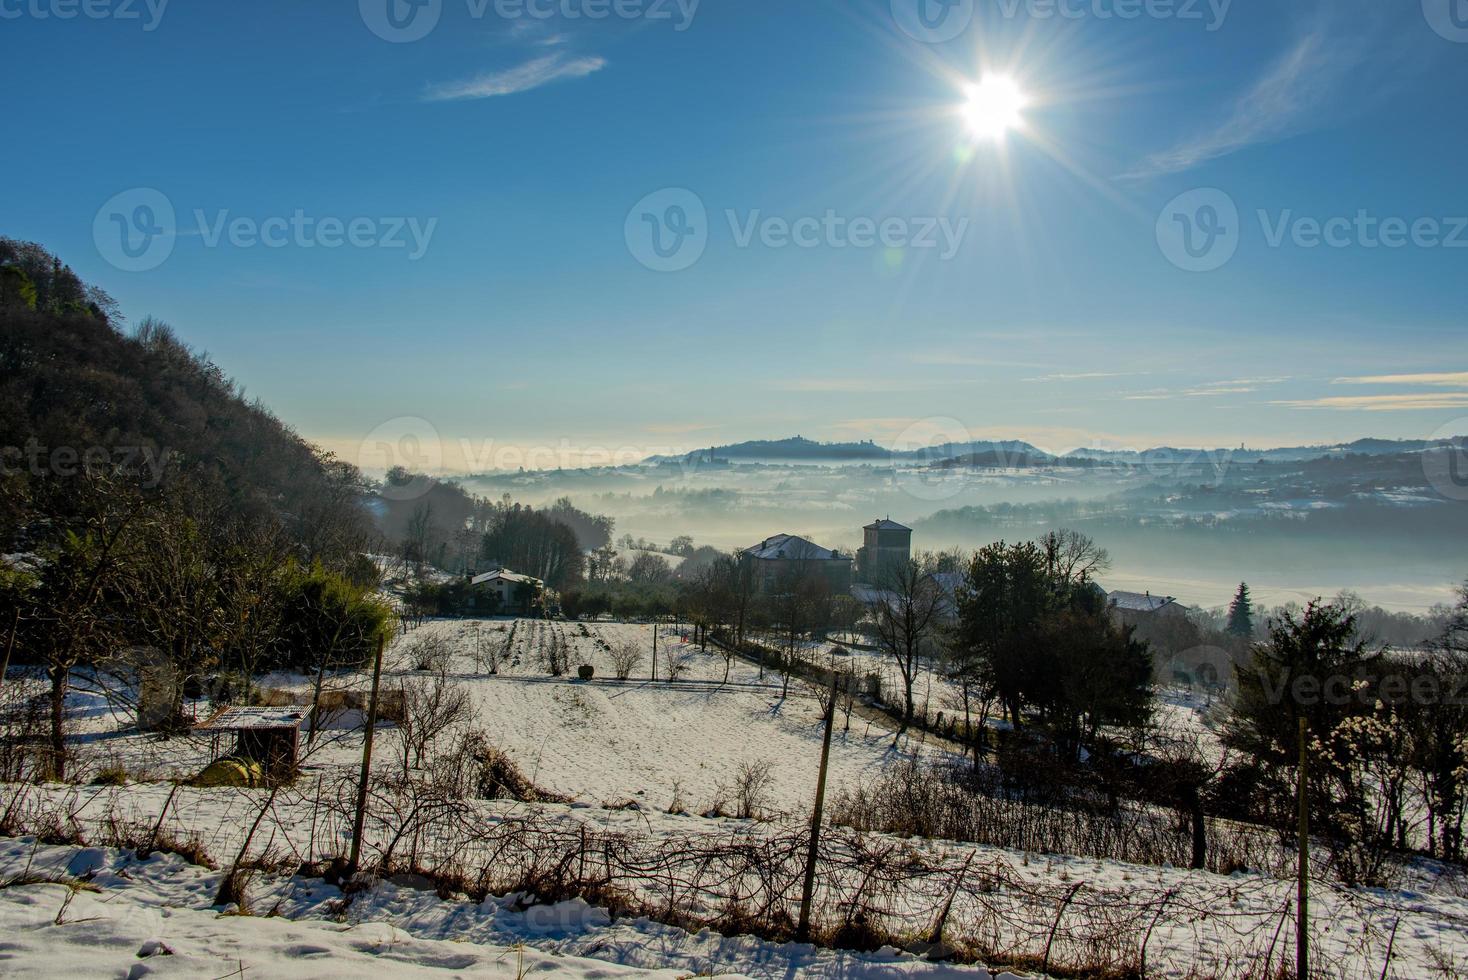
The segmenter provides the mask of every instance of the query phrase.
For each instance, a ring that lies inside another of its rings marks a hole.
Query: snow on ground
[[[341,918],[331,906],[340,893],[318,880],[258,877],[247,887],[253,912],[320,924],[324,934],[313,939],[299,932],[253,936],[257,919],[231,918],[216,925],[211,906],[220,875],[167,857],[139,863],[119,851],[39,846],[30,839],[0,843],[0,934],[22,936],[0,950],[33,965],[38,950],[104,936],[123,953],[159,938],[180,952],[266,955],[253,944],[270,940],[307,948],[341,949],[380,956],[383,949],[445,965],[441,947],[413,947],[409,941],[460,941],[463,971],[494,963],[505,947],[521,942],[551,956],[584,957],[626,966],[675,968],[685,977],[704,971],[756,977],[986,976],[978,970],[952,970],[881,954],[871,957],[672,928],[641,919],[616,919],[578,902],[538,906],[505,896],[476,903],[462,896],[442,901],[409,878],[378,883]],[[1025,900],[1039,890],[1057,897],[1084,886],[1083,902],[1123,915],[1165,895],[1170,914],[1156,917],[1149,959],[1153,976],[1236,976],[1247,953],[1262,957],[1293,898],[1294,882],[1241,872],[1228,876],[1075,857],[1026,855],[993,848],[916,839],[902,843],[925,865],[973,863],[1000,873],[1005,884],[954,906],[952,931],[963,934],[983,911],[967,904],[975,897],[1001,911],[1001,921],[1028,933],[1055,914]],[[1452,976],[1433,969],[1439,959],[1468,959],[1468,899],[1449,886],[1430,892],[1352,891],[1317,882],[1312,899],[1312,930],[1317,954],[1333,976],[1378,980],[1389,939],[1395,933],[1392,977]],[[578,807],[480,803],[479,825],[533,821],[546,832],[582,826],[638,836],[663,850],[685,848],[705,835],[759,836],[784,833],[780,825]],[[173,791],[163,784],[123,787],[29,787],[25,806],[49,805],[72,815],[86,834],[114,825],[152,827]],[[180,789],[173,797],[166,825],[179,837],[196,833],[214,857],[233,856],[268,794],[263,791]],[[4,879],[22,872],[69,868],[76,874],[107,868],[114,877],[97,876],[104,896],[78,896],[66,916],[76,922],[99,912],[93,902],[115,907],[117,916],[140,915],[144,924],[100,927],[78,939],[49,929],[64,896],[54,889],[42,900],[22,901],[29,888],[3,888]],[[331,853],[340,830],[318,822],[309,790],[288,801],[277,799],[260,829],[280,853]],[[917,878],[912,896],[927,910],[944,896],[927,894]],[[911,927],[918,934],[928,929],[932,913],[913,911]],[[877,848],[886,835],[869,835],[868,844]],[[176,923],[174,909],[194,910]],[[0,973],[15,975],[1,960]]]
[[[320,881],[291,877],[256,879],[252,915],[212,905],[222,874],[187,864],[175,855],[154,855],[144,861],[122,850],[41,845],[31,839],[0,840],[0,960],[0,972],[9,977],[98,976],[143,977],[308,976],[357,980],[367,971],[388,969],[392,976],[579,977],[588,980],[634,976],[837,977],[857,980],[904,977],[990,979],[988,971],[925,962],[890,949],[869,954],[824,951],[805,945],[688,933],[642,919],[618,921],[579,900],[521,909],[514,897],[473,902],[442,902],[432,892],[380,881],[339,913],[341,891]],[[89,886],[79,891],[59,882],[79,879]]]
[[[726,661],[715,649],[703,652],[676,635],[659,637],[659,681],[649,680],[653,628],[634,624],[593,624],[583,637],[577,624],[516,621],[515,640],[497,675],[478,674],[465,678],[478,708],[478,722],[494,742],[508,749],[532,782],[593,803],[635,800],[663,810],[675,802],[698,813],[713,806],[742,763],[770,764],[772,804],[786,811],[813,797],[821,734],[821,708],[809,691],[796,683],[784,694],[779,676],[768,672],[761,681],[757,666],[737,659],[730,666],[728,685],[722,683]],[[854,717],[849,732],[841,725],[832,744],[830,785],[838,787],[871,778],[896,755],[890,728]],[[487,640],[482,622],[432,622],[399,640],[392,652],[400,656],[428,636],[442,636],[454,644],[450,670],[473,671],[471,650]],[[588,684],[552,677],[535,663],[535,651],[548,631],[559,631],[575,649],[569,664],[590,663],[599,677]],[[613,680],[609,656],[596,640],[636,643],[649,654],[628,683]],[[669,656],[687,660],[686,670],[674,683],[666,680]]]
[[[523,619],[431,620],[395,639],[384,657],[382,688],[387,693],[428,673],[412,669],[426,649],[445,653],[448,677],[468,690],[475,708],[470,724],[485,731],[538,786],[594,805],[635,801],[643,808],[705,811],[726,796],[742,763],[769,764],[768,805],[772,813],[804,810],[813,796],[820,750],[821,710],[811,691],[796,681],[784,692],[780,676],[736,657],[724,684],[726,659],[711,646],[706,653],[666,626],[659,627],[657,681],[650,680],[652,626],[643,624],[601,623],[581,624]],[[143,779],[189,778],[204,769],[216,748],[207,737],[160,740],[133,731],[131,715],[79,690],[71,699],[81,776],[117,766]],[[830,757],[830,791],[871,778],[895,758],[934,749],[920,732],[895,748],[892,723],[858,714],[838,720]],[[361,751],[360,715],[352,712],[326,722],[305,755],[304,776],[357,766]],[[634,642],[647,654],[627,681],[616,681],[606,647]],[[261,679],[261,687],[309,704],[312,678],[277,673]],[[569,650],[567,675],[553,677],[541,657],[552,635],[564,638]],[[377,742],[381,759],[393,760],[398,736],[388,724]],[[368,677],[355,673],[334,677],[328,687],[365,689]],[[685,664],[677,681],[667,681],[669,655]],[[591,664],[597,675],[590,683],[576,679],[576,667]],[[192,708],[201,720],[212,708],[201,702]]]
[[[467,687],[475,709],[473,721],[539,785],[576,799],[573,807],[519,807],[516,811],[685,846],[691,835],[786,832],[810,804],[820,746],[819,705],[798,683],[783,695],[779,676],[737,659],[728,664],[714,648],[702,653],[674,632],[660,628],[656,682],[646,657],[626,682],[614,679],[609,648],[632,643],[651,654],[651,625],[495,620],[432,620],[394,640],[386,658],[382,685],[387,691],[426,674],[413,668],[431,652],[452,680]],[[755,976],[985,976],[926,964],[774,946],[757,940],[684,932],[640,920],[605,921],[604,912],[560,905],[516,912],[501,903],[440,902],[431,895],[384,883],[354,904],[346,921],[336,921],[327,903],[339,895],[319,882],[273,880],[255,911],[280,906],[281,918],[221,917],[210,905],[217,874],[159,857],[140,864],[116,852],[97,852],[99,894],[77,893],[59,925],[52,925],[65,893],[59,885],[0,886],[0,972],[10,977],[56,973],[224,977],[244,966],[266,976],[304,968],[313,976],[356,976],[376,962],[409,976],[431,971],[516,976],[522,954],[511,948],[523,940],[525,973],[612,978],[645,967],[684,977],[704,971]],[[1293,885],[1256,875],[1222,876],[1077,858],[1031,856],[941,842],[913,841],[910,846],[955,862],[972,853],[1007,864],[1026,882],[1064,890],[1072,879],[1117,896],[1173,892],[1265,936],[1275,931]],[[1425,875],[1412,891],[1352,897],[1324,887],[1318,920],[1328,949],[1350,961],[1352,943],[1381,942],[1395,919],[1402,921],[1393,976],[1429,976],[1436,952],[1468,960],[1468,901],[1453,883],[1438,887]],[[207,738],[160,741],[133,732],[130,719],[92,694],[74,695],[80,776],[118,764],[145,781],[194,776],[213,751]],[[316,815],[307,805],[310,788],[354,772],[361,753],[360,718],[349,712],[317,733],[293,803],[278,803],[270,833],[295,846],[317,839]],[[233,855],[260,805],[258,791],[180,789],[170,811],[169,824],[199,837],[216,858]],[[889,723],[859,714],[838,728],[831,752],[831,790],[871,779],[897,757],[938,750],[918,736],[895,748]],[[172,790],[165,782],[142,783],[120,788],[0,787],[0,800],[22,791],[61,800],[84,821],[110,809],[151,826]],[[665,814],[675,801],[695,815],[726,795],[741,762],[770,763],[769,810],[793,820],[766,825]],[[1166,690],[1159,699],[1157,725],[1217,745],[1202,696]],[[1180,976],[1193,957],[1217,944],[1200,922],[1157,924],[1157,956]],[[22,842],[0,847],[0,880],[33,851],[52,866],[76,853]],[[552,676],[542,654],[559,641],[567,648],[567,676]],[[309,678],[281,675],[264,679],[267,687],[304,695]],[[379,735],[379,768],[397,765],[391,725]],[[174,955],[139,955],[161,938]],[[873,654],[856,652],[853,666],[880,667]],[[335,686],[365,686],[362,674],[334,678]],[[675,682],[667,681],[669,657],[686,667]],[[581,663],[596,668],[591,682],[574,679]],[[1380,966],[1361,962],[1360,976],[1379,976]],[[495,806],[486,803],[485,821],[501,819]],[[631,800],[637,810],[603,809]]]

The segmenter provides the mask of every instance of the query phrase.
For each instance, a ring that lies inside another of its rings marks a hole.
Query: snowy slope
[[[771,978],[795,975],[860,980],[903,977],[990,980],[986,970],[929,964],[892,951],[861,955],[685,932],[641,920],[611,923],[607,914],[577,901],[517,910],[513,901],[491,899],[479,904],[441,902],[432,893],[384,882],[357,896],[344,915],[334,911],[341,891],[320,882],[297,878],[265,879],[257,884],[256,915],[225,914],[210,905],[221,875],[160,854],[141,862],[125,851],[40,845],[28,838],[0,841],[0,974],[10,977],[98,976],[179,978],[304,976],[350,980],[384,969],[394,977],[564,977],[594,980],[638,976],[669,978],[707,975]],[[89,891],[52,883],[4,885],[10,878],[27,873],[42,878],[85,878]]]

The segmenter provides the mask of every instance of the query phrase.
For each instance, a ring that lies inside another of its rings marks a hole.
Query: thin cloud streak
[[[1345,411],[1372,411],[1377,412],[1454,409],[1468,408],[1468,392],[1445,392],[1428,394],[1405,394],[1362,396],[1337,396],[1306,400],[1284,401],[1275,401],[1270,404],[1291,408]]]
[[[1236,101],[1225,118],[1211,129],[1147,158],[1135,170],[1121,175],[1120,179],[1137,180],[1179,173],[1259,143],[1283,139],[1303,129],[1334,92],[1341,80],[1362,60],[1362,50],[1348,47],[1322,29],[1316,29],[1303,37]]]
[[[1468,386],[1468,372],[1450,372],[1446,373],[1426,373],[1335,378],[1332,383],[1339,385],[1389,385],[1393,384],[1454,387],[1459,386]]]
[[[604,58],[593,56],[571,58],[559,53],[537,58],[513,68],[485,74],[463,81],[441,85],[430,89],[424,96],[425,101],[453,101],[482,99],[511,95],[529,91],[559,80],[585,77],[602,69],[607,64]]]

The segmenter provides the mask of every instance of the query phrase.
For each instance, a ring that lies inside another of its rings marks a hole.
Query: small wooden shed
[[[300,728],[306,719],[307,711],[303,707],[225,707],[197,726],[194,731],[211,736],[211,763],[227,755],[256,760],[273,776],[278,778],[291,776],[297,770]]]

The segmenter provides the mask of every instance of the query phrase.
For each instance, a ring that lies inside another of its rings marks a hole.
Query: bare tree
[[[913,691],[920,660],[931,645],[939,630],[946,605],[946,596],[930,570],[930,561],[925,557],[885,565],[877,584],[878,594],[871,612],[879,646],[893,660],[903,680],[905,703],[902,723],[897,735],[901,737],[911,725],[915,709]]]
[[[1069,529],[1061,529],[1046,533],[1038,542],[1044,553],[1047,568],[1054,579],[1068,585],[1081,585],[1094,580],[1097,574],[1104,572],[1112,566],[1108,552],[1085,534]]]

